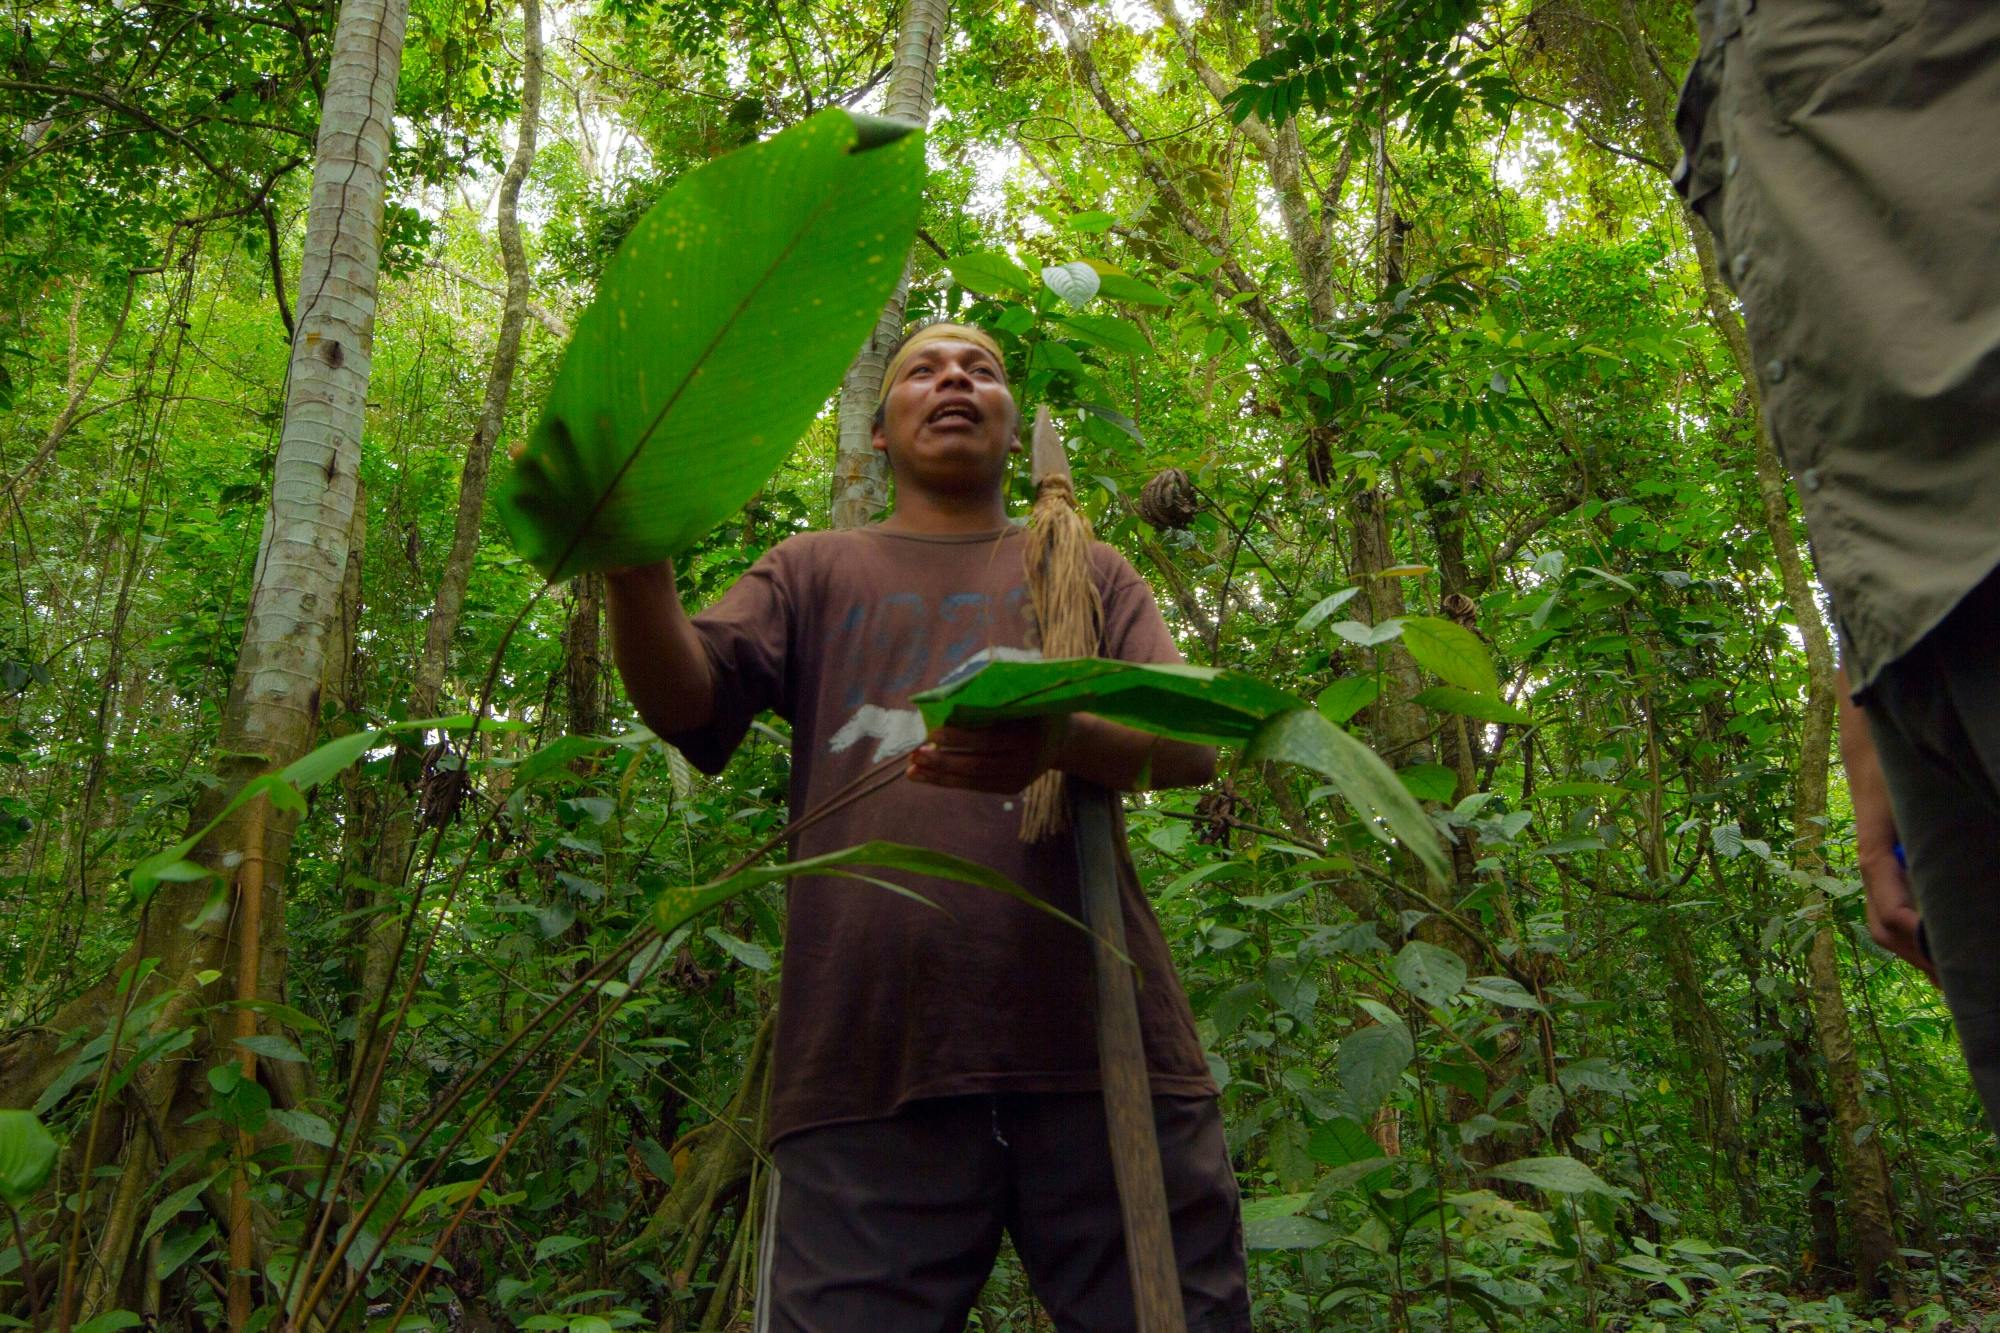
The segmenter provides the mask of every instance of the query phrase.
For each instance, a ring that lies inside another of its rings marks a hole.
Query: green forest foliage
[[[1666,169],[1661,90],[1693,54],[1691,19],[1667,0],[1464,3],[964,4],[943,44],[909,314],[975,320],[1001,339],[1021,399],[1059,410],[1088,517],[1150,579],[1190,661],[1249,673],[1373,744],[1451,844],[1453,878],[1439,885],[1302,770],[1244,762],[1213,788],[1132,800],[1132,842],[1223,1087],[1261,1330],[1983,1328],[2000,1176],[1937,994],[1867,938],[1839,774],[1816,810],[1812,664],[1780,564],[1804,533],[1759,490],[1756,417]],[[0,1325],[54,1327],[59,1286],[80,1328],[222,1326],[232,1178],[254,1206],[256,1327],[272,1323],[309,1243],[345,1326],[446,1328],[745,1328],[761,1169],[751,1148],[785,904],[775,879],[659,938],[637,934],[666,890],[716,881],[782,831],[788,775],[783,729],[760,724],[723,777],[705,780],[639,726],[616,688],[592,582],[543,587],[488,511],[436,711],[486,718],[403,730],[501,312],[493,194],[517,135],[523,35],[515,6],[414,0],[401,79],[362,471],[366,517],[341,659],[318,695],[322,740],[352,740],[282,796],[300,815],[265,947],[283,991],[256,1001],[258,1077],[240,1077],[229,978],[156,976],[127,956],[155,878],[210,876],[209,926],[229,920],[229,882],[167,850],[207,818],[279,432],[317,118],[336,10],[273,0],[56,0],[12,9],[0,37],[0,475],[9,555],[0,600],[0,1088],[39,1119],[0,1115]],[[501,445],[527,437],[599,274],[635,220],[686,170],[836,105],[870,110],[890,70],[900,12],[871,0],[567,0],[548,9],[540,139],[522,198],[531,309]],[[778,539],[826,523],[836,423],[829,403],[782,469],[679,561],[687,602],[705,604]],[[1902,1272],[1858,1272],[1854,1231],[1867,1174],[1880,1173]],[[973,1317],[982,1330],[1048,1327],[1005,1260]],[[177,1061],[200,1070],[160,1123],[119,1109]],[[367,955],[412,921],[412,941],[389,990],[371,996]],[[416,828],[409,874],[385,879],[372,851],[398,818]],[[356,1058],[384,997],[400,1029],[387,1061]],[[315,1196],[332,1157],[348,1171],[330,1214]],[[114,1255],[99,1249],[118,1211],[137,1219]]]

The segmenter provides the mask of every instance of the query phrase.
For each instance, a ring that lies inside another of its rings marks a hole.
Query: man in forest
[[[1941,983],[1989,1120],[2000,1130],[2000,32],[2000,5],[1989,1],[1701,0],[1701,52],[1683,90],[1676,118],[1685,153],[1675,183],[1714,232],[1721,265],[1741,298],[1769,430],[1796,481],[1841,640],[1840,723],[1870,928],[1876,940]]]
[[[1134,1315],[1098,1076],[1090,947],[1080,931],[990,890],[928,878],[903,880],[945,912],[851,879],[801,877],[791,884],[769,1115],[776,1181],[760,1281],[759,1329],[873,1333],[960,1329],[1008,1232],[1037,1295],[1063,1330],[1132,1329]],[[1023,573],[1024,530],[1006,515],[1006,479],[1020,424],[997,345],[979,329],[938,323],[909,336],[890,359],[873,434],[895,477],[896,509],[877,527],[796,535],[770,550],[707,612],[686,616],[668,562],[612,575],[608,598],[617,664],[640,715],[706,772],[719,772],[757,714],[770,708],[793,725],[791,804],[794,819],[836,798],[877,765],[903,755],[905,777],[839,808],[793,839],[795,859],[875,839],[912,842],[988,865],[1073,915],[1079,904],[1075,851],[1067,834],[1028,844],[1019,838],[1020,791],[1049,768],[1116,790],[1201,784],[1213,775],[1214,752],[1084,716],[926,734],[909,697],[981,661],[1036,656],[1036,633]],[[1239,1206],[1212,1080],[1162,935],[1134,874],[1120,827],[1118,858],[1129,949],[1140,970],[1139,1007],[1189,1329],[1250,1329]],[[1092,568],[1103,605],[1101,655],[1141,662],[1180,662],[1149,587],[1116,551],[1099,543]]]

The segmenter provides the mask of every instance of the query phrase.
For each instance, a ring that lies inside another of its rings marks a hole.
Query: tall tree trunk
[[[601,638],[604,579],[601,574],[585,574],[572,580],[570,591],[571,603],[564,633],[564,670],[567,711],[571,733],[589,735],[604,729],[604,694],[605,674]]]
[[[1754,416],[1751,431],[1760,505],[1786,600],[1801,634],[1807,667],[1807,687],[1793,795],[1793,864],[1810,876],[1824,872],[1820,848],[1828,802],[1829,765],[1836,708],[1836,665],[1832,646],[1794,531],[1790,498],[1772,440],[1763,424],[1752,350],[1723,278],[1712,237],[1697,213],[1684,209],[1697,256],[1711,317],[1729,349],[1744,387],[1745,404]],[[1887,1165],[1871,1114],[1862,1097],[1860,1069],[1838,969],[1835,927],[1823,893],[1816,888],[1807,892],[1806,905],[1818,922],[1806,959],[1815,1036],[1827,1065],[1848,1225],[1854,1243],[1857,1278],[1865,1295],[1905,1305],[1904,1266],[1897,1239]],[[1619,0],[1619,21],[1652,145],[1659,160],[1670,161],[1679,155],[1672,123],[1672,92],[1645,32],[1634,0]]]
[[[458,493],[452,542],[445,558],[410,692],[410,709],[418,718],[437,714],[479,539],[493,451],[504,425],[529,305],[530,276],[519,226],[518,201],[536,152],[543,73],[543,43],[539,0],[522,0],[523,36],[521,107],[516,146],[498,189],[496,229],[506,280],[501,316],[479,419],[467,450]],[[366,1035],[393,981],[394,941],[400,927],[395,909],[408,873],[415,828],[417,788],[413,778],[387,797],[368,870],[378,902],[362,934],[358,964],[357,1034]],[[365,1130],[373,1120],[373,1103],[356,1108],[357,1123]],[[357,1040],[353,1052],[379,1058],[366,1040]]]
[[[1836,1166],[1827,1141],[1833,1130],[1832,1119],[1813,1066],[1811,1045],[1802,1034],[1787,1034],[1784,1041],[1786,1075],[1800,1128],[1800,1159],[1811,1182],[1807,1190],[1807,1206],[1812,1239],[1809,1255],[1814,1272],[1831,1274],[1840,1267],[1840,1232]]]
[[[521,109],[515,148],[499,187],[496,210],[496,230],[506,281],[501,317],[480,416],[465,458],[457,501],[453,538],[441,574],[412,691],[412,707],[420,717],[436,711],[478,544],[493,450],[504,424],[529,305],[530,277],[519,225],[518,202],[536,153],[543,68],[540,0],[522,0],[523,34]]]
[[[345,0],[339,13],[321,112],[285,414],[239,656],[218,732],[215,788],[196,804],[192,823],[205,825],[243,783],[301,757],[314,739],[330,650],[337,638],[359,486],[360,448],[371,360],[385,176],[408,0]],[[208,995],[194,975],[208,968],[223,974],[222,995],[254,976],[256,997],[278,998],[284,982],[284,874],[293,819],[257,800],[227,819],[194,855],[238,896],[232,910],[208,911],[209,883],[166,883],[142,914],[139,934],[116,970],[125,974],[143,959],[159,960],[150,984],[172,995],[152,1026],[155,1033],[204,1022],[196,1010]],[[209,1108],[204,1068],[237,1060],[242,1027],[216,1025],[190,1055],[146,1065],[133,1086],[139,1121],[160,1128],[168,1154],[212,1142],[219,1132],[213,1122],[190,1129],[188,1119]],[[114,1175],[110,1205],[98,1219],[91,1306],[107,1304],[133,1283],[137,1208],[145,1192],[117,1185],[148,1173],[143,1160]],[[0,1103],[27,1105],[60,1067],[55,1060],[23,1061],[11,1050],[0,1064]],[[108,1026],[118,999],[109,981],[67,1005],[53,1027]],[[91,1136],[100,1163],[127,1145],[140,1152],[149,1138],[123,1116],[104,1113],[105,1132]],[[74,1317],[83,1289],[73,1262],[63,1274],[59,1322]],[[237,928],[248,920],[262,923],[254,936]]]
[[[872,423],[888,355],[901,336],[908,292],[909,266],[908,261],[874,331],[844,377],[839,394],[837,442],[829,522],[834,529],[862,527],[881,513],[888,503],[888,470],[886,460],[872,445]],[[906,0],[882,114],[927,126],[933,106],[936,71],[947,31],[950,0]]]

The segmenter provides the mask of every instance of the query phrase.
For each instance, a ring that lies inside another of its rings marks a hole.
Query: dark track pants
[[[1880,674],[1863,699],[1888,785],[1929,950],[1988,1120],[2000,1133],[2000,574],[1994,574],[1964,600],[1942,624]]]
[[[1003,1232],[1011,1236],[1035,1294],[1063,1333],[1117,1333],[1134,1328],[1134,1314],[1101,1095],[1093,1093],[942,1097],[913,1103],[894,1117],[801,1131],[782,1139],[772,1148],[776,1169],[759,1286],[758,1330],[788,1333],[951,1333],[962,1328],[994,1262]],[[1240,1201],[1213,1098],[1159,1097],[1154,1105],[1189,1333],[1250,1333]]]

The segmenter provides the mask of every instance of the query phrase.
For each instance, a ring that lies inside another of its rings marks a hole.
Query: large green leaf
[[[915,230],[924,170],[922,136],[908,126],[829,109],[766,142],[725,156],[688,174],[640,220],[603,273],[596,298],[577,327],[528,446],[500,487],[496,503],[522,556],[551,579],[675,555],[740,506],[777,468],[832,392],[893,291]]]
[[[1276,715],[1263,725],[1244,752],[1246,761],[1282,760],[1304,766],[1324,775],[1346,801],[1365,817],[1372,832],[1378,820],[1422,862],[1439,883],[1448,879],[1448,864],[1436,833],[1422,807],[1375,752],[1315,711],[1303,709]]]
[[[1086,712],[1151,733],[1199,743],[1246,743],[1246,761],[1279,760],[1303,765],[1325,776],[1380,836],[1378,822],[1413,851],[1438,880],[1447,879],[1447,865],[1438,837],[1419,803],[1373,751],[1296,698],[1241,672],[1181,665],[1139,664],[1092,658],[988,663],[970,677],[912,696],[930,728],[946,725],[976,726],[1033,716]]]
[[[1502,1179],[1526,1184],[1549,1192],[1572,1194],[1598,1194],[1614,1198],[1630,1198],[1630,1191],[1608,1184],[1585,1164],[1567,1156],[1553,1156],[1512,1161],[1490,1168],[1486,1174]]]
[[[928,726],[975,726],[1028,717],[1084,711],[1151,733],[1203,744],[1247,742],[1272,716],[1307,706],[1291,695],[1243,673],[1184,665],[1147,665],[1092,658],[1014,662],[993,661],[965,679],[913,696]]]
[[[1027,273],[1004,255],[988,251],[976,251],[945,260],[945,266],[959,284],[972,291],[985,295],[995,295],[1010,292],[1026,295],[1034,291],[1033,281]]]
[[[1245,1249],[1254,1251],[1318,1249],[1339,1238],[1342,1233],[1327,1222],[1303,1216],[1270,1216],[1244,1219],[1243,1236]]]
[[[1474,694],[1498,698],[1500,691],[1499,682],[1489,654],[1477,635],[1453,621],[1430,616],[1408,616],[1403,619],[1403,642],[1416,662],[1452,686]]]
[[[1322,1188],[1342,1188],[1356,1184],[1371,1192],[1387,1185],[1391,1178],[1390,1159],[1358,1120],[1342,1115],[1325,1122],[1314,1128],[1306,1151],[1314,1160],[1334,1169],[1321,1183]],[[1347,1040],[1369,1031],[1387,1031],[1381,1028],[1363,1028]],[[1403,1043],[1406,1052],[1410,1047],[1406,1036]]]
[[[53,1169],[57,1155],[57,1143],[35,1115],[25,1110],[0,1109],[0,1198],[16,1208],[26,1203],[46,1182]]]
[[[1341,1041],[1336,1061],[1342,1113],[1358,1121],[1365,1121],[1395,1089],[1414,1054],[1413,1042],[1406,1028],[1384,1024],[1373,1024],[1355,1030]]]
[[[1519,725],[1532,725],[1533,718],[1520,708],[1495,695],[1484,695],[1453,686],[1438,686],[1419,692],[1412,701],[1425,708],[1467,716],[1481,721]]]
[[[1064,322],[1066,326],[1091,343],[1107,350],[1143,356],[1151,356],[1152,347],[1135,323],[1113,316],[1071,315]]]
[[[1393,974],[1402,986],[1427,1006],[1445,1005],[1465,987],[1468,971],[1465,962],[1450,951],[1421,940],[1411,940],[1393,961]]]

